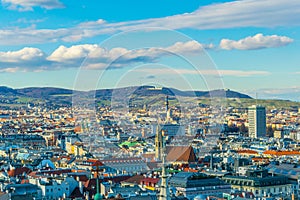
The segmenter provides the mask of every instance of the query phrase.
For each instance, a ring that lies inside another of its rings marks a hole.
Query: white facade
[[[33,184],[36,184],[42,191],[42,196],[45,197],[47,198],[45,199],[57,199],[65,197],[69,197],[76,187],[78,187],[78,183],[74,178],[70,177],[67,177],[63,179],[54,179],[56,178],[51,179],[47,178],[35,179],[36,178],[29,179],[29,182]]]
[[[254,106],[249,107],[248,110],[248,114],[249,132],[249,137],[256,138],[264,137],[266,134],[266,111],[265,107],[253,105]]]

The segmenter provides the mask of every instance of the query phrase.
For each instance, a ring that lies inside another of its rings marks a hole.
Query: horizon
[[[3,85],[0,85],[0,89],[2,87],[4,87],[16,90],[21,89],[35,88],[42,89],[50,88],[57,89],[63,89],[72,91],[85,92],[90,92],[100,90],[110,90],[126,88],[131,87],[141,87],[146,86],[150,87],[154,87],[158,88],[154,85],[135,85],[122,87],[116,88],[98,88],[91,90],[74,90],[74,88],[67,88],[51,86],[34,86],[15,88]],[[246,93],[243,93],[237,90],[233,90],[229,88],[223,88],[211,90],[182,90],[177,88],[173,88],[163,87],[164,88],[170,89],[174,89],[185,92],[206,92],[219,91],[219,90],[236,92],[240,94],[249,96],[252,99],[256,99],[256,97],[254,97]],[[257,100],[272,100],[285,101],[300,102],[299,100],[284,99],[264,98],[257,98]]]

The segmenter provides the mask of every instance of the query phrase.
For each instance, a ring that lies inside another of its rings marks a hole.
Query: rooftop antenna
[[[166,108],[166,112],[168,112],[169,108],[169,96],[167,94],[165,101]]]
[[[258,93],[256,91],[255,96],[256,107],[258,105],[257,101],[258,97]]]

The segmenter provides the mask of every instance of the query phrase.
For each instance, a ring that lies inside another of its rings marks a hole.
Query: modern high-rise
[[[248,131],[249,133],[249,137],[256,138],[264,137],[266,134],[266,111],[265,107],[261,106],[253,105],[248,108],[248,117],[249,127]]]

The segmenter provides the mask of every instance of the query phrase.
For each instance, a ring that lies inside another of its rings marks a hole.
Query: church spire
[[[157,126],[157,127],[155,139],[155,159],[159,161],[162,161],[162,151],[165,145],[162,131],[159,123]]]
[[[169,108],[169,98],[167,94],[165,101],[166,108],[166,112],[168,112]]]

